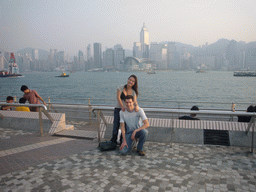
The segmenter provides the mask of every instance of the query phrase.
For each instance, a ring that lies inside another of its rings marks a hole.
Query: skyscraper
[[[142,58],[143,54],[142,53],[141,43],[139,42],[134,42],[133,49],[133,57]]]
[[[149,34],[148,30],[145,26],[145,23],[143,23],[143,26],[140,33],[140,39],[143,56],[143,58],[149,58]]]
[[[89,61],[91,56],[91,48],[90,44],[88,44],[87,49],[87,61]]]
[[[32,61],[39,60],[39,54],[38,49],[33,49],[32,52]]]
[[[79,66],[77,70],[84,70],[85,69],[84,60],[83,52],[80,50],[79,49],[78,56],[78,64]]]
[[[114,69],[114,50],[111,48],[107,48],[109,49],[106,49],[104,56],[105,56],[104,59],[104,68],[110,70],[110,69]]]
[[[125,57],[125,51],[122,46],[121,44],[118,44],[114,46],[114,51],[115,59],[114,57],[115,68],[119,70],[120,68],[120,63],[124,61]]]
[[[94,67],[92,68],[102,68],[102,50],[101,43],[95,43],[93,44],[94,54]]]
[[[150,59],[154,61],[154,62],[157,66],[158,69],[166,69],[167,67],[167,45],[165,44],[159,44],[155,42],[152,42],[150,45]]]

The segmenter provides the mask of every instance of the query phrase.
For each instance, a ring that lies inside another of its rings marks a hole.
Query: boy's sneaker
[[[141,156],[145,156],[145,152],[143,151],[137,151],[137,153]]]

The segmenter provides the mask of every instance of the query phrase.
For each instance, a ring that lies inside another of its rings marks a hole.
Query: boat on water
[[[103,72],[104,71],[103,68],[95,68],[88,70],[88,72]]]
[[[58,77],[69,77],[69,75],[67,75],[67,74],[63,72],[60,76],[55,76]]]
[[[234,72],[233,76],[256,76],[256,71],[236,71],[238,72]]]
[[[0,77],[19,77],[23,75],[19,74],[19,69],[17,63],[16,64],[14,53],[11,53],[9,63],[8,71],[6,70],[0,71]]]
[[[19,74],[9,74],[9,72],[7,71],[0,71],[0,77],[20,77],[23,75]]]
[[[152,74],[156,74],[156,71],[154,70],[151,70],[147,71],[147,74],[151,75]]]
[[[197,70],[196,73],[206,73],[206,71],[199,69],[201,70]]]

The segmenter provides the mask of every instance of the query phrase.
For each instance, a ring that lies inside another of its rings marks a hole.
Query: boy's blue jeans
[[[146,140],[148,134],[148,130],[144,129],[142,129],[142,130],[136,133],[135,138],[139,138],[139,141],[137,146],[137,150],[139,151],[143,151],[143,146]],[[128,147],[126,146],[119,152],[123,155],[125,155],[132,150],[132,144],[134,140],[131,139],[132,133],[127,133],[125,134],[126,140]]]

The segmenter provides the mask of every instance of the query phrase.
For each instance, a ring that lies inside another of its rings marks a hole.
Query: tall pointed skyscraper
[[[140,33],[140,39],[141,45],[143,56],[143,58],[149,58],[149,43],[150,45],[149,38],[149,34],[148,30],[145,26],[145,23],[143,23],[143,26]]]

